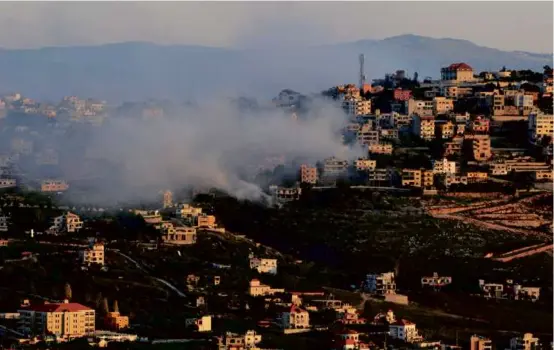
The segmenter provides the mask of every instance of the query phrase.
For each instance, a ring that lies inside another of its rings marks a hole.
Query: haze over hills
[[[235,97],[241,95],[269,98],[286,87],[305,92],[315,92],[341,82],[357,82],[358,66],[357,55],[363,52],[366,56],[366,75],[371,79],[399,69],[405,69],[410,76],[417,71],[421,78],[427,76],[438,77],[440,68],[451,63],[463,61],[471,65],[476,71],[500,69],[503,65],[510,69],[526,69],[541,70],[544,65],[552,65],[552,55],[514,51],[510,52],[479,46],[465,40],[449,39],[437,39],[413,35],[403,35],[380,40],[368,40],[313,47],[288,47],[280,45],[265,45],[259,49],[233,49],[183,45],[165,46],[150,43],[134,42],[78,47],[56,47],[22,50],[0,50],[0,92],[20,91],[33,98],[57,100],[64,95],[79,95],[96,97],[115,102],[125,100],[136,100],[148,98],[166,98],[179,100],[217,96]]]

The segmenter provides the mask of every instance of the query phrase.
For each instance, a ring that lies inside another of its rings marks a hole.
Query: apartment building
[[[531,143],[535,143],[539,142],[546,136],[552,137],[554,130],[554,115],[550,114],[536,113],[530,113],[528,119],[528,128],[529,140]]]
[[[410,90],[406,90],[399,88],[398,88],[393,91],[393,96],[394,100],[401,101],[407,101],[410,99],[412,95],[412,91]]]
[[[454,86],[445,86],[441,87],[441,94],[445,97],[454,101],[458,100],[459,99],[468,97],[473,95],[473,88],[471,87],[465,87],[453,85]]]
[[[355,166],[357,171],[363,171],[374,170],[376,167],[376,160],[375,160],[360,158],[355,161]]]
[[[379,142],[380,132],[377,130],[365,130],[363,126],[362,128],[359,132],[358,130],[357,138],[357,142],[362,145],[369,145],[378,144]]]
[[[458,175],[452,174],[447,174],[444,179],[444,184],[447,188],[453,185],[467,185],[468,181],[467,176]]]
[[[116,331],[121,331],[119,330],[125,329],[129,327],[129,318],[128,316],[124,316],[119,313],[120,312],[108,312],[105,317],[104,320],[105,326],[109,329]]]
[[[323,168],[323,172],[325,176],[340,176],[346,174],[348,167],[348,161],[346,160],[341,160],[334,157],[331,157],[324,160]]]
[[[62,303],[45,303],[42,305],[28,306],[17,311],[20,315],[19,322],[19,331],[25,334],[34,335],[44,335],[51,334],[65,338],[74,338],[83,337],[92,334],[95,330],[95,311],[92,309],[77,303],[71,303],[66,300]]]
[[[303,183],[316,184],[318,180],[317,168],[315,167],[311,167],[305,164],[301,165],[301,182]]]
[[[217,227],[216,220],[215,216],[203,213],[196,217],[195,223],[196,227],[201,228],[203,228],[212,229]]]
[[[444,144],[445,150],[444,156],[454,155],[457,156],[461,155],[462,151],[463,143],[463,138],[461,137],[454,137],[452,141],[451,142],[447,142]]]
[[[488,180],[488,173],[483,171],[468,171],[466,174],[467,179],[468,183],[484,182]]]
[[[380,135],[380,139],[387,140],[398,140],[399,136],[399,130],[395,128],[380,128],[379,131]]]
[[[179,218],[183,218],[194,217],[199,216],[202,212],[202,208],[200,208],[194,207],[189,204],[179,204],[176,210],[176,216]]]
[[[417,136],[425,140],[430,140],[434,139],[435,135],[435,118],[432,116],[428,116],[420,117],[419,115],[415,114],[412,121],[412,132]]]
[[[492,350],[492,341],[488,338],[477,335],[472,335],[470,339],[470,350]]]
[[[541,182],[552,182],[553,178],[553,174],[552,170],[538,170],[540,171],[536,171],[533,173],[533,177],[534,181]],[[0,232],[1,230],[1,223],[0,221]]]
[[[156,224],[160,224],[163,220],[161,215],[159,211],[157,210],[152,211],[144,210],[133,210],[133,213],[138,216],[141,216],[147,224],[156,225]]]
[[[437,138],[443,139],[443,140],[452,138],[454,136],[455,132],[455,124],[450,121],[436,120],[435,123],[436,131],[435,131]]]
[[[478,116],[478,117],[470,122],[470,129],[475,133],[477,133],[488,134],[490,129],[490,119],[486,118],[483,116]]]
[[[260,273],[265,273],[275,275],[277,274],[277,259],[259,258],[254,257],[250,257],[250,269],[257,270],[259,274]]]
[[[376,274],[370,274],[366,275],[366,279],[363,283],[363,289],[369,293],[374,294],[381,295],[392,294],[396,294],[396,288],[395,277],[394,272],[386,272],[388,273]]]
[[[441,288],[448,285],[452,283],[452,277],[448,276],[439,276],[438,273],[434,272],[432,276],[425,276],[421,278],[421,282],[422,288],[428,287],[437,288]]]
[[[211,332],[212,330],[212,317],[209,315],[203,315],[203,316],[188,318],[185,321],[185,326],[188,327],[194,328],[196,331],[201,332]]]
[[[308,311],[307,311],[296,305],[292,305],[289,309],[281,313],[281,327],[286,330],[287,329],[306,329],[310,328],[310,320]]]
[[[391,155],[393,152],[393,146],[391,143],[387,143],[379,142],[381,143],[369,145],[368,148],[369,153],[374,154],[386,154]]]
[[[257,333],[253,330],[248,330],[245,334],[241,334],[229,332],[227,332],[222,336],[218,337],[218,350],[246,350],[250,349],[253,350],[258,348],[257,346],[262,340],[262,335]]]
[[[345,98],[342,102],[342,107],[345,112],[350,116],[366,115],[371,113],[371,100],[365,100],[360,97],[349,96]]]
[[[368,178],[368,182],[373,185],[390,185],[393,176],[393,172],[391,169],[381,168],[376,168],[376,169],[368,171],[367,174]]]
[[[167,244],[190,245],[195,244],[197,239],[197,235],[196,228],[182,225],[174,222],[172,226],[168,226],[162,237],[163,242]]]
[[[423,117],[426,116],[431,116],[433,115],[434,107],[434,103],[431,99],[431,101],[423,100],[416,100],[410,99],[408,102],[408,113],[409,115],[416,114]]]
[[[0,178],[0,189],[10,188],[14,188],[17,187],[17,183],[16,179]]]
[[[163,203],[163,208],[169,208],[173,206],[173,194],[171,191],[167,190],[168,191],[164,191],[163,196],[162,205]]]
[[[534,338],[532,333],[526,333],[521,337],[517,337],[511,338],[510,342],[510,346],[509,350],[536,350],[540,349],[539,339],[535,337]]]
[[[473,71],[472,67],[465,63],[453,63],[447,67],[441,68],[441,80],[451,82],[457,83],[473,81],[474,80]]]
[[[71,233],[78,232],[83,227],[83,223],[78,215],[70,212],[66,212],[65,214],[57,217],[53,218],[52,225],[49,230],[56,233],[60,232],[64,232]]]
[[[100,243],[94,243],[92,246],[84,250],[80,251],[80,256],[81,260],[84,265],[98,264],[103,266],[105,262],[104,257],[104,244]]]
[[[479,161],[484,161],[489,160],[492,156],[490,135],[465,135],[464,139],[471,143],[471,149],[474,160]]]
[[[459,172],[459,165],[458,163],[454,161],[450,161],[446,158],[444,158],[440,160],[434,160],[433,163],[433,173],[436,174],[455,174]]]
[[[433,114],[436,115],[443,114],[447,114],[453,111],[454,107],[453,100],[445,97],[434,97],[433,102]]]
[[[433,186],[434,182],[434,175],[433,171],[429,170],[421,169],[402,169],[402,186],[412,187],[425,188]]]
[[[300,198],[302,192],[300,187],[286,188],[288,187],[280,187],[275,185],[271,185],[269,189],[273,199],[280,202],[285,202],[297,200]]]
[[[66,181],[60,180],[43,180],[41,184],[41,191],[44,192],[62,192],[68,190],[69,186]]]
[[[389,333],[392,339],[397,339],[402,340],[408,343],[420,342],[423,338],[419,334],[415,323],[409,321],[404,319],[395,322],[389,325]]]
[[[276,289],[272,288],[268,285],[266,285],[262,283],[257,279],[252,279],[249,284],[249,295],[254,297],[261,296],[273,295],[277,293],[284,293],[285,289]]]

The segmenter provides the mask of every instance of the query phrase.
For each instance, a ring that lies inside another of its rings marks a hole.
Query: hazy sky
[[[129,41],[148,41],[167,44],[194,44],[210,46],[231,46],[258,45],[269,42],[273,43],[319,44],[366,39],[380,39],[391,36],[409,33],[435,37],[447,37],[471,40],[480,45],[509,50],[522,50],[547,53],[552,52],[553,2],[504,2],[451,2],[436,2],[192,2],[0,2],[0,47],[11,48],[30,48],[47,46],[89,44]]]

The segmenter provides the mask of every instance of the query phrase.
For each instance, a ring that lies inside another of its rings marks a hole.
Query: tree
[[[105,312],[105,314],[109,312],[109,307],[108,300],[105,296],[102,303],[102,310],[104,314]]]
[[[71,287],[69,283],[66,283],[64,287],[64,295],[65,299],[70,300],[72,299],[72,291]]]
[[[113,311],[115,312],[119,312],[118,301],[116,300],[114,300],[113,305]]]

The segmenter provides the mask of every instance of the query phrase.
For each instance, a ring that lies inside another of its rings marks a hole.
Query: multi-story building
[[[412,130],[414,134],[422,139],[426,140],[430,140],[434,139],[435,135],[435,118],[432,116],[426,116],[422,117],[416,114],[413,117],[412,126]]]
[[[388,273],[376,274],[370,274],[366,275],[366,279],[363,284],[364,290],[372,294],[382,295],[391,294],[396,294],[396,288],[395,277],[394,272],[386,272]]]
[[[380,139],[385,140],[398,140],[399,136],[399,130],[395,128],[380,128],[379,131],[380,135]]]
[[[471,143],[471,147],[473,159],[477,161],[486,161],[492,157],[491,145],[491,141],[489,135],[467,135],[463,138]]]
[[[285,202],[297,200],[300,198],[302,192],[300,187],[294,187],[290,188],[286,187],[280,187],[275,185],[271,185],[269,189],[273,199],[279,202]]]
[[[203,213],[198,216],[197,216],[195,221],[196,227],[201,228],[213,229],[213,228],[217,227],[216,220],[215,216]]]
[[[486,134],[489,132],[490,126],[490,120],[486,118],[483,116],[478,116],[478,117],[470,122],[470,129],[475,133],[481,133]]]
[[[262,341],[262,335],[257,333],[253,330],[249,330],[244,334],[239,334],[230,332],[226,332],[223,337],[218,337],[218,350],[254,350],[258,348],[258,344]]]
[[[433,276],[425,276],[421,278],[421,283],[422,287],[442,288],[443,287],[452,283],[452,277],[448,276],[440,276],[435,272],[434,271]]]
[[[467,185],[468,181],[466,176],[457,175],[453,174],[447,174],[444,179],[444,184],[447,188],[451,186],[456,184],[460,184]]]
[[[452,111],[454,107],[453,100],[449,99],[445,97],[435,97],[433,100],[433,111],[434,115],[444,114],[448,114]]]
[[[443,140],[452,138],[454,136],[455,132],[455,125],[451,121],[447,121],[437,120],[435,122],[436,131],[435,131],[437,138],[443,139]]]
[[[376,154],[387,154],[389,155],[393,153],[393,145],[390,143],[385,143],[381,142],[377,144],[372,144],[368,146],[368,149],[369,153]]]
[[[250,269],[254,269],[258,271],[260,273],[264,273],[276,275],[277,273],[277,259],[260,258],[252,257],[250,259]]]
[[[113,311],[115,312],[108,312],[105,317],[104,320],[105,326],[109,329],[116,331],[121,331],[119,330],[125,329],[129,327],[129,317],[127,316],[123,316],[119,313],[121,312]]]
[[[252,279],[249,284],[249,295],[255,297],[260,296],[273,295],[277,293],[284,293],[285,289],[276,289],[272,288],[268,285],[263,284],[257,279]]]
[[[355,166],[357,171],[363,171],[374,170],[376,167],[376,160],[375,160],[360,158],[355,161]]]
[[[434,107],[434,103],[431,99],[431,101],[423,100],[416,100],[410,99],[408,102],[408,113],[409,115],[416,114],[423,117],[426,116],[432,116],[433,114]]]
[[[397,339],[402,340],[408,343],[411,343],[420,341],[423,339],[418,333],[415,323],[409,321],[404,319],[395,322],[389,325],[389,333],[392,339]]]
[[[376,169],[368,171],[367,174],[368,178],[368,182],[373,185],[390,185],[392,180],[393,175],[393,171],[391,169],[383,168],[376,168]]]
[[[393,95],[394,100],[401,101],[407,101],[411,98],[412,94],[412,91],[410,90],[406,90],[399,88],[398,88],[394,90]]]
[[[17,311],[20,315],[19,322],[19,329],[21,333],[32,335],[43,335],[52,334],[64,338],[74,338],[83,337],[92,334],[95,330],[95,311],[92,309],[77,303],[69,303],[67,300],[63,303],[46,303],[42,305],[28,306]]]
[[[434,173],[430,170],[420,169],[402,169],[402,186],[415,187],[421,188],[422,187],[428,187],[432,186],[434,182],[433,177]]]
[[[488,177],[488,173],[483,171],[468,171],[466,174],[467,179],[468,183],[482,182],[487,181]]]
[[[301,182],[306,183],[312,184],[316,184],[318,180],[317,168],[315,167],[311,167],[305,164],[301,165]]]
[[[81,262],[86,265],[96,264],[104,266],[104,256],[105,258],[104,249],[104,244],[100,243],[94,243],[92,246],[80,252]]]
[[[551,115],[540,113],[530,113],[528,119],[528,130],[529,138],[530,142],[535,143],[539,142],[546,136],[552,137],[554,130],[554,115],[550,114]]]
[[[209,315],[203,315],[203,316],[188,318],[185,321],[185,326],[194,328],[196,331],[201,332],[211,332],[212,330],[212,317]]]
[[[490,339],[477,335],[472,335],[470,339],[470,350],[492,350],[492,342]]]
[[[69,187],[69,186],[66,181],[60,180],[43,180],[41,184],[41,191],[44,192],[61,192],[66,191]]]
[[[532,333],[526,333],[521,337],[517,337],[511,338],[510,343],[510,350],[536,350],[540,349],[539,339],[535,337],[534,338]]]
[[[454,85],[453,86],[449,85],[450,86],[443,86],[441,89],[441,94],[445,97],[451,99],[455,101],[461,98],[465,98],[471,96],[473,93],[473,88],[469,86],[467,87],[458,86]]]
[[[455,155],[461,155],[462,151],[463,142],[463,138],[461,137],[454,137],[452,141],[451,142],[447,142],[444,144],[445,150],[444,156]]]
[[[441,68],[441,81],[448,81],[456,83],[465,82],[470,82],[474,80],[473,71],[472,67],[471,67],[465,63],[454,63],[447,67]]]
[[[0,189],[11,188],[17,187],[17,183],[16,179],[0,178]]]
[[[167,190],[168,191],[164,191],[163,196],[163,208],[168,208],[172,207],[173,203],[173,194],[171,191]]]
[[[57,232],[66,232],[71,233],[78,232],[83,227],[83,223],[78,215],[68,212],[63,215],[53,218],[53,224],[50,228],[50,231]]]
[[[323,168],[323,172],[326,177],[330,176],[334,177],[335,176],[339,176],[343,175],[347,172],[348,166],[348,161],[346,160],[341,160],[334,157],[331,157],[324,160]]]
[[[367,145],[378,144],[379,142],[379,138],[380,134],[378,130],[366,130],[365,131],[363,127],[362,128],[359,132],[358,130],[357,139],[358,143],[362,145]]]
[[[552,170],[538,170],[540,171],[536,171],[533,173],[533,177],[534,181],[552,182],[553,178],[553,174]],[[0,218],[0,232],[1,230],[1,220]]]
[[[310,321],[309,316],[309,312],[296,305],[292,305],[289,309],[281,313],[281,327],[286,330],[287,329],[306,329],[310,328]]]
[[[350,96],[345,98],[342,102],[342,107],[348,115],[353,116],[366,115],[371,113],[371,100],[365,100],[360,97],[356,97]]]
[[[170,244],[188,245],[196,243],[197,235],[196,228],[182,225],[176,223],[167,227],[167,228],[162,236],[163,243]]]
[[[422,187],[425,188],[433,187],[434,185],[434,174],[432,170],[423,170],[421,171],[422,177]]]
[[[176,212],[177,217],[180,218],[195,217],[201,214],[202,212],[202,208],[200,208],[194,207],[189,204],[182,204],[177,207]]]
[[[459,165],[458,163],[454,161],[450,161],[446,158],[444,158],[440,160],[434,160],[433,163],[433,173],[436,174],[454,174],[458,173],[459,169]]]

